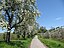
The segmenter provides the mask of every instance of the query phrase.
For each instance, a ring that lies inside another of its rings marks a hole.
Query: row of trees
[[[39,28],[38,33],[43,33],[47,32],[47,29],[46,28],[42,26],[42,27]]]
[[[23,36],[25,39],[25,32],[28,32],[28,27],[33,26],[31,27],[35,26],[35,21],[36,23],[35,19],[37,15],[38,17],[39,13],[38,11],[35,3],[36,3],[36,0],[0,0],[0,12],[1,10],[0,15],[0,23],[1,27],[5,27],[7,30],[6,42],[10,42],[10,35],[11,29],[15,28],[14,29],[15,33],[16,31],[21,32],[23,32],[24,36]]]
[[[50,28],[52,29],[48,30],[44,33],[42,33],[43,36],[47,38],[52,38],[57,39],[61,40],[59,39],[64,39],[64,26],[60,26],[62,27]],[[43,31],[42,30],[42,32],[43,32]]]

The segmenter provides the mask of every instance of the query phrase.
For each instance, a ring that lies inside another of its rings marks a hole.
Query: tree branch
[[[23,21],[24,17],[23,16],[22,20],[21,20],[17,23],[12,26],[11,29],[16,26],[16,25],[21,23]]]

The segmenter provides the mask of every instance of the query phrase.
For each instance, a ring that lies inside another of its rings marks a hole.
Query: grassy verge
[[[64,48],[64,43],[56,40],[49,39],[39,38],[41,41],[42,42],[50,48]]]
[[[16,41],[12,41],[9,43],[5,43],[7,42],[0,41],[0,48],[28,48],[30,44],[32,39],[25,39],[27,40]]]

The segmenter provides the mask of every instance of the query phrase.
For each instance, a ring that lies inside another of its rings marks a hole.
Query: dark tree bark
[[[7,28],[8,28],[8,30],[6,34],[6,42],[10,42],[10,33],[11,29],[9,24]]]
[[[33,38],[33,32],[31,30],[31,38]]]
[[[19,41],[20,36],[19,33],[17,36],[17,37]]]
[[[26,40],[26,32],[24,31],[22,36],[24,40],[25,38]]]
[[[27,32],[27,37],[30,38],[30,34],[28,33]]]
[[[6,37],[6,42],[10,42],[10,32],[7,32]]]

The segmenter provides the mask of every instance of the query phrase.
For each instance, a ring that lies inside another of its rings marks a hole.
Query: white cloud
[[[62,17],[57,17],[56,19],[57,21],[62,19]]]

